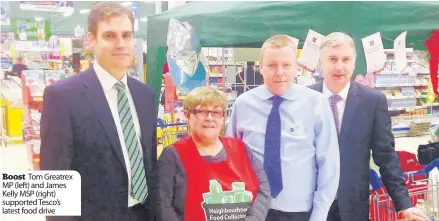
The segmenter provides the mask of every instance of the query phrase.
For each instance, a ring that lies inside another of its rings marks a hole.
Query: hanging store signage
[[[75,29],[74,27],[74,32],[75,38],[79,38],[84,36],[85,35],[85,31],[84,27],[79,24],[76,24]]]
[[[406,31],[402,33],[394,40],[394,56],[396,68],[396,71],[399,73],[404,73],[405,70],[408,65],[407,63],[406,44],[406,39],[407,31]]]
[[[1,32],[1,44],[6,44],[10,45],[14,40],[14,34],[11,32]]]
[[[321,34],[315,31],[310,29],[307,35],[306,39],[304,43],[303,49],[298,60],[298,65],[303,68],[309,71],[310,72],[314,72],[317,67],[319,58],[320,56],[320,46],[322,43],[325,37]]]
[[[74,11],[73,2],[74,1],[20,1],[20,9],[25,10],[39,11],[58,12],[63,13],[72,12]]]
[[[0,5],[1,13],[1,20],[0,25],[2,25],[9,26],[11,21],[10,18],[10,2],[8,1],[2,1]]]
[[[16,40],[28,41],[26,40],[35,41],[44,41],[48,40],[51,35],[50,30],[50,22],[45,20],[41,21],[30,20],[16,19],[12,19],[12,31],[14,32]]]
[[[362,42],[366,60],[367,68],[367,73],[377,73],[383,70],[385,66],[386,58],[384,51],[381,35],[378,31],[377,33],[373,34],[362,39]]]

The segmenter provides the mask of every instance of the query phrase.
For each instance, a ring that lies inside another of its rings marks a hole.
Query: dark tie
[[[335,94],[330,97],[330,104],[333,115],[333,116],[335,123],[337,133],[338,137],[340,134],[340,127],[339,114],[337,106],[338,101],[342,99],[341,98],[338,94]]]
[[[269,100],[273,100],[273,104],[272,109],[268,117],[266,129],[265,143],[264,156],[264,168],[266,172],[270,187],[272,197],[276,198],[283,188],[282,180],[281,161],[280,151],[281,145],[281,120],[279,112],[279,107],[284,99],[278,96],[274,96]]]

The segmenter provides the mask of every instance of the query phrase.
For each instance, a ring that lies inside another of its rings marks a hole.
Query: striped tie
[[[338,94],[335,94],[330,97],[330,106],[332,111],[335,124],[338,137],[340,134],[340,123],[338,110],[337,105],[338,101],[342,99]]]
[[[282,174],[281,163],[281,158],[280,154],[281,150],[281,120],[279,110],[280,105],[285,100],[279,96],[274,96],[269,100],[273,100],[273,104],[272,109],[268,117],[266,129],[265,141],[264,146],[264,168],[266,172],[271,192],[272,197],[276,198],[283,188]]]
[[[125,92],[125,87],[123,83],[119,81],[115,86],[118,92],[117,98],[118,100],[118,109],[121,125],[123,129],[124,140],[128,151],[131,169],[131,196],[143,204],[148,194],[145,171],[144,168],[143,157],[140,150],[140,146],[137,138],[133,120],[127,96]]]

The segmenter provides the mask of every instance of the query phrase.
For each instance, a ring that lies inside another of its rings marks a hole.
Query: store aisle
[[[29,161],[28,160],[28,155],[27,150],[25,145],[12,145],[10,144],[6,147],[1,147],[0,149],[1,161],[1,170],[29,170],[31,169],[31,165]]]
[[[0,165],[1,171],[16,170],[24,171],[31,170],[31,165],[28,159],[27,149],[25,145],[9,145],[6,147],[0,147],[0,154],[1,158]],[[0,220],[5,221],[45,221],[45,216],[28,215],[30,216],[5,216],[0,216]]]

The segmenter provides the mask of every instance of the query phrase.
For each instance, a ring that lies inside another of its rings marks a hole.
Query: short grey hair
[[[333,32],[326,36],[320,47],[320,51],[327,47],[332,48],[345,44],[347,44],[353,48],[355,56],[356,54],[356,48],[354,42],[354,40],[348,34],[341,32]]]

